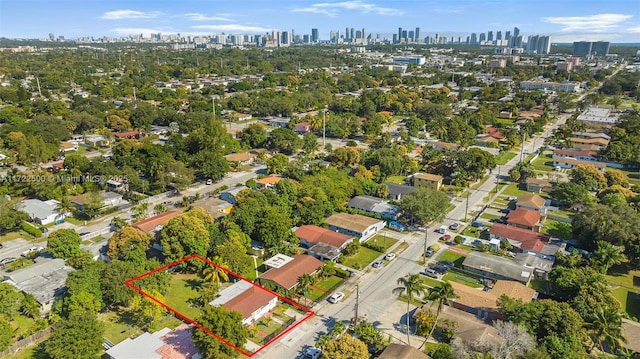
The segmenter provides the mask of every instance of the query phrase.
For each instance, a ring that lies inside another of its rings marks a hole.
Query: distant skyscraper
[[[497,31],[496,36],[496,40],[502,40],[502,31]]]
[[[609,42],[599,41],[595,42],[593,42],[591,48],[591,54],[595,55],[604,56],[608,55],[610,44]]]
[[[470,36],[467,36],[466,39],[466,44],[469,45],[470,45]]]
[[[408,39],[412,42],[414,42],[415,41],[414,32],[415,31],[411,30],[408,33]]]
[[[402,27],[399,27],[398,30],[398,42],[400,42],[402,38],[402,35],[403,31]]]
[[[51,41],[55,41],[55,37],[54,33],[49,33],[49,38]]]
[[[470,43],[471,45],[475,45],[478,44],[478,40],[477,35],[476,33],[472,33],[470,36]]]
[[[347,26],[345,29],[344,38],[345,36],[345,41],[349,41],[349,33],[350,35],[349,29]]]
[[[510,46],[513,47],[521,47],[522,38],[521,37],[519,38],[520,31],[518,27],[514,27],[513,34],[511,38],[511,41]]]
[[[401,42],[405,42],[405,43],[407,42],[408,34],[407,30],[404,30],[402,31]]]
[[[317,43],[319,40],[319,32],[317,28],[312,28],[311,31],[311,40],[313,43]]]
[[[350,28],[350,41],[353,42],[355,38],[355,30],[354,28]]]
[[[363,26],[361,33],[361,38],[364,39],[366,38],[366,32],[364,27]]]
[[[288,31],[283,31],[281,34],[281,44],[285,46],[291,45],[290,44],[291,39],[290,35],[290,32]]]
[[[396,34],[394,33],[392,37],[392,42],[395,43],[399,43],[398,34]]]
[[[420,29],[421,28],[417,27],[415,29],[414,37],[414,41],[416,42],[420,42]]]
[[[506,31],[505,36],[505,40],[510,41],[511,37],[511,31]]]
[[[485,33],[481,33],[479,36],[479,42],[482,43],[486,41],[486,35]]]
[[[360,39],[362,38],[362,34],[360,30],[356,30],[355,35],[355,39]]]
[[[551,36],[537,35],[533,35],[528,37],[527,46],[527,52],[532,53],[543,54],[547,54],[550,52],[551,40]]]
[[[492,40],[493,42],[493,31],[488,31],[487,36],[487,41],[491,42]]]

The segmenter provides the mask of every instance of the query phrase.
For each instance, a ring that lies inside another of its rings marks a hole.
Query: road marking
[[[279,342],[288,347],[290,347],[299,339],[303,336],[306,332],[298,328],[295,328],[290,332],[286,335],[286,339],[282,337],[279,341]]]

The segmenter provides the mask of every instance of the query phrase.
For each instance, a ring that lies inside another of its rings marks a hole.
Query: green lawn
[[[105,330],[104,337],[116,345],[128,337],[134,338],[143,333],[138,327],[130,326],[122,320],[118,313],[114,312],[109,312],[105,313],[100,313],[97,318],[105,324]]]
[[[462,233],[463,236],[467,236],[471,237],[480,238],[480,235],[481,231],[477,228],[470,226],[469,226],[465,228],[465,229]]]
[[[573,238],[572,229],[571,223],[563,222],[551,219],[547,219],[544,224],[541,230],[542,233],[547,234],[553,237],[557,237],[563,239],[569,240]]]
[[[449,252],[448,250],[443,253],[437,258],[440,261],[450,261],[454,263],[456,267],[461,267],[465,257],[464,255],[450,251]]]
[[[635,297],[639,291],[633,291],[623,287],[619,287],[611,292],[614,297],[620,302],[622,309],[626,311],[630,316],[640,319],[640,301]]]
[[[554,170],[553,161],[551,155],[543,154],[539,156],[531,163],[531,164],[533,168],[537,170],[542,171],[550,172]]]
[[[357,254],[349,257],[341,257],[341,263],[349,267],[356,269],[363,269],[383,253],[361,246],[360,247]]]
[[[404,185],[406,181],[405,182],[406,178],[405,176],[389,176],[386,180],[386,182],[390,182],[392,183]]]
[[[529,286],[538,292],[540,292],[542,293],[546,292],[548,282],[543,280],[533,279],[530,283],[530,285]]]
[[[484,286],[478,282],[480,277],[469,273],[464,273],[460,272],[455,269],[452,269],[443,276],[442,279],[444,281],[451,281],[459,283],[475,288],[480,288]]]
[[[26,240],[31,240],[35,238],[22,230],[17,230],[19,231],[10,232],[0,236],[0,243],[20,238],[22,238]]]
[[[381,235],[375,235],[375,236],[368,240],[367,243],[373,245],[379,245],[381,246],[381,250],[384,254],[387,250],[397,242],[397,240],[393,238]]]
[[[325,291],[329,290],[333,288],[341,282],[343,281],[343,279],[337,276],[331,276],[321,280],[313,286],[321,289]]]
[[[502,151],[497,155],[495,157],[495,161],[497,165],[503,165],[510,161],[512,159],[517,156],[517,153],[509,151]]]
[[[200,315],[201,311],[197,308],[190,305],[188,300],[199,297],[197,289],[201,282],[200,278],[194,274],[177,274],[175,273],[171,275],[171,284],[167,293],[166,292],[164,303],[191,319],[195,319]]]
[[[636,294],[640,292],[640,270],[629,270],[624,266],[613,266],[608,272],[606,276],[607,281],[612,285],[620,286],[612,291],[612,295],[621,303],[621,307],[628,313],[636,318],[640,319],[640,302],[636,298]]]
[[[442,282],[438,280],[431,278],[422,276],[421,278],[424,283],[430,287],[434,288],[435,287],[440,287],[442,286]]]
[[[488,213],[482,213],[480,216],[480,218],[487,219],[485,220],[498,219],[502,217],[503,216],[497,215],[496,215]]]
[[[523,194],[530,193],[526,191],[519,189],[517,183],[512,183],[507,186],[502,193],[502,195],[507,196],[512,196],[517,197]]]
[[[572,218],[575,213],[571,211],[563,210],[560,209],[556,211],[549,211],[548,214],[551,215],[559,217],[568,218]]]

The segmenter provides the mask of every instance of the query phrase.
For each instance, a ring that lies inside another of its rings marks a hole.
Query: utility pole
[[[359,297],[359,284],[356,284],[356,302],[354,308],[355,315],[354,320],[354,330],[357,325],[358,321],[358,315]]]
[[[212,96],[212,103],[213,117],[214,122],[215,120],[215,97]]]
[[[466,199],[465,214],[465,223],[468,219],[468,209],[469,199],[470,193],[465,190],[465,192],[467,195]]]
[[[134,101],[135,103],[137,99],[136,98],[136,87],[133,87],[133,95]]]
[[[424,249],[423,256],[424,260],[424,264],[426,264],[427,259],[426,258],[427,245],[428,239],[429,227],[427,224],[425,227],[425,232]]]
[[[524,148],[525,134],[524,130],[522,133],[521,150],[520,158],[520,162],[523,162]]]

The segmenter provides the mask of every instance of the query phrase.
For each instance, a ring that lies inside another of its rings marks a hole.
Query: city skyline
[[[478,34],[492,32],[494,36],[519,27],[524,35],[552,35],[553,42],[592,41],[610,41],[614,43],[640,42],[640,7],[635,0],[604,2],[595,0],[554,2],[547,0],[533,2],[509,1],[482,2],[467,0],[445,5],[440,2],[411,0],[391,1],[358,0],[348,1],[278,1],[268,2],[253,0],[227,2],[215,0],[159,1],[151,2],[118,0],[106,2],[70,0],[55,2],[39,0],[23,1],[10,0],[0,3],[0,37],[17,38],[48,38],[50,33],[68,38],[89,37],[118,37],[143,34],[147,38],[151,33],[194,35],[223,33],[230,34],[261,34],[274,30],[286,31],[295,30],[296,34],[311,34],[313,28],[317,28],[319,40],[328,40],[332,31],[339,31],[343,36],[345,27],[365,28],[367,33],[390,37],[401,27],[410,30],[420,27],[421,38],[438,33],[452,37],[460,36],[464,39],[472,33]]]

